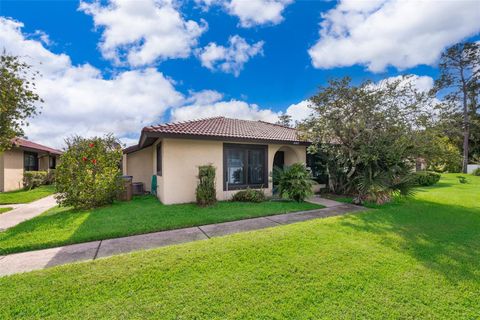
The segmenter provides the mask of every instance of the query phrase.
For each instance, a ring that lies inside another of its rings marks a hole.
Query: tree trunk
[[[468,93],[467,85],[464,77],[463,68],[461,70],[462,89],[463,93],[463,155],[462,172],[467,173],[468,164],[469,144],[469,122],[468,105],[467,101]]]

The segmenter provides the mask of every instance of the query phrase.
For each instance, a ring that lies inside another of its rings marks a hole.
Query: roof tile
[[[300,138],[296,129],[283,126],[262,121],[258,121],[234,119],[222,117],[215,117],[213,118],[202,119],[182,122],[161,124],[156,126],[145,127],[142,132],[150,132],[185,135],[193,135],[232,138],[236,138],[257,140],[295,142],[300,142],[305,141]]]

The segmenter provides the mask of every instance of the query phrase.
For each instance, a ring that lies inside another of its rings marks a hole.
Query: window
[[[56,157],[54,156],[49,156],[49,169],[56,169]]]
[[[33,152],[29,152],[25,151],[24,154],[24,170],[27,171],[38,171],[38,154]]]
[[[162,176],[162,146],[160,142],[156,147],[156,158],[157,174],[158,176]]]
[[[232,190],[245,189],[248,187],[256,188],[265,187],[268,185],[267,152],[267,146],[261,145],[224,144],[224,190]]]

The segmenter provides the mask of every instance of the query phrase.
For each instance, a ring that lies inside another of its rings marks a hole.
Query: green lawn
[[[469,177],[470,184],[460,185],[454,175],[447,175],[437,186],[420,189],[415,199],[352,215],[310,221],[284,226],[223,237],[65,266],[0,279],[0,318],[79,319],[145,318],[164,319],[391,319],[479,319],[480,313],[480,177]]]
[[[201,208],[193,204],[163,205],[153,196],[137,197],[132,202],[118,202],[113,205],[93,210],[79,211],[56,207],[39,216],[0,233],[0,255],[10,253],[58,246],[63,245],[151,232],[181,228],[215,223],[283,213],[323,208],[319,205],[308,203],[282,202],[244,203],[236,202],[220,202],[211,207]]]
[[[0,209],[0,214],[7,212],[13,209],[14,208],[7,207],[3,207],[1,208]]]
[[[42,198],[50,195],[54,193],[55,189],[51,184],[47,186],[41,186],[37,188],[28,191],[26,190],[19,190],[7,192],[0,193],[0,204],[11,204],[28,203]]]

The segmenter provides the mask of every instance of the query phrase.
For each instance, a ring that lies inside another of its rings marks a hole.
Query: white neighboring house
[[[480,168],[480,165],[478,164],[469,164],[467,167],[467,173],[471,174],[475,170],[478,168]]]

